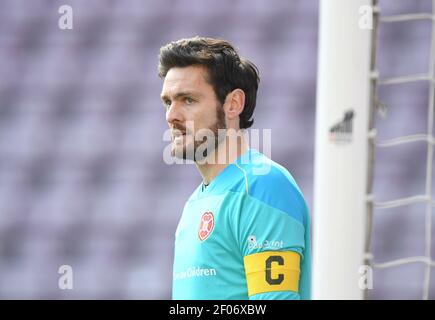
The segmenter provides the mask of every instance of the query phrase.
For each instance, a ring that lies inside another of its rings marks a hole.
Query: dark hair
[[[238,88],[244,91],[245,95],[245,103],[244,108],[240,116],[240,128],[242,129],[251,127],[254,121],[252,117],[256,104],[256,98],[259,82],[260,80],[257,67],[250,61],[240,57],[234,47],[225,40],[201,37],[196,37],[188,39],[183,39],[167,44],[160,49],[158,72],[160,77],[164,78],[170,69],[174,67],[185,67],[195,65],[200,65],[206,67],[208,71],[209,77],[208,81],[213,87],[218,100],[223,104],[227,95],[233,90]]]

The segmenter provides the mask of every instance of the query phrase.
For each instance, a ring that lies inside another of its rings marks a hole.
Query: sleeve
[[[287,300],[294,300],[305,299],[305,295],[301,293],[301,282],[303,270],[302,266],[306,247],[306,230],[305,226],[307,210],[305,202],[300,194],[289,189],[279,190],[272,187],[259,193],[247,194],[243,197],[236,228],[236,235],[243,258],[249,299],[254,300],[274,299]]]

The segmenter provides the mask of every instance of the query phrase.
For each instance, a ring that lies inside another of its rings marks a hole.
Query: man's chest
[[[234,255],[237,247],[231,225],[231,215],[233,212],[228,205],[228,197],[221,195],[193,201],[186,203],[175,234],[175,250],[176,258],[183,258],[183,261],[189,261],[195,263],[217,260],[220,256]]]

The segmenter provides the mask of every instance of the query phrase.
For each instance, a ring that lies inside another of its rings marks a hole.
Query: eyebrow
[[[176,100],[184,97],[191,96],[200,96],[202,95],[198,92],[190,91],[186,91],[184,92],[180,92],[176,94],[175,93],[174,100]],[[167,99],[170,100],[170,97],[167,95],[162,95],[161,98],[162,102],[163,101]]]

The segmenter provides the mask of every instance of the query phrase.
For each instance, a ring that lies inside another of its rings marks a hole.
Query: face
[[[179,158],[188,159],[196,161],[207,156],[207,151],[214,150],[222,140],[218,135],[218,129],[226,129],[225,120],[225,114],[223,110],[222,105],[217,99],[213,88],[207,81],[207,68],[200,66],[189,66],[181,68],[171,68],[168,72],[164,80],[161,98],[166,111],[166,119],[169,126],[172,130],[172,155]],[[207,147],[201,157],[196,154],[199,147],[202,143],[207,143]],[[207,138],[201,133],[206,132],[213,133],[213,139]]]

